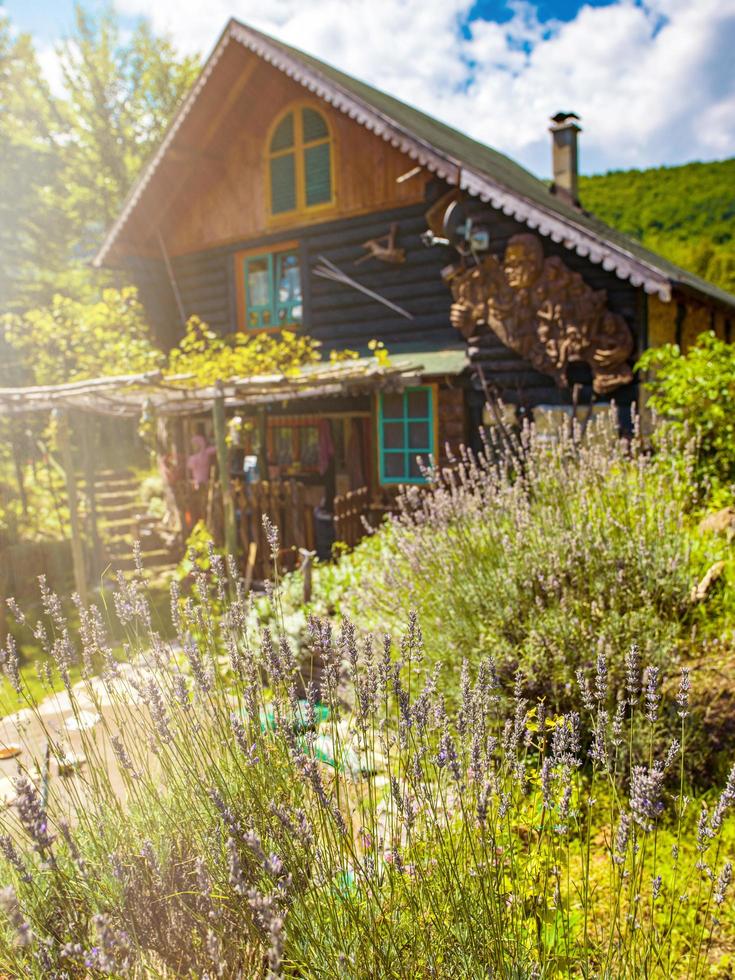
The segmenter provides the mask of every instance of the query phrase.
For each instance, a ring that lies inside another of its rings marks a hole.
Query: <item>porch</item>
[[[53,411],[60,418],[76,588],[83,596],[94,577],[88,556],[96,538],[94,499],[86,509],[92,524],[80,522],[80,495],[95,492],[95,462],[85,450],[85,432],[92,416],[144,421],[161,475],[170,523],[182,547],[197,522],[202,520],[219,546],[236,556],[249,583],[270,577],[270,552],[264,536],[263,517],[268,516],[279,528],[282,567],[293,568],[305,552],[328,558],[336,541],[351,548],[394,507],[398,486],[404,482],[423,482],[418,460],[435,454],[439,435],[438,381],[458,375],[468,363],[463,350],[403,353],[381,364],[374,357],[309,365],[296,374],[230,379],[209,387],[194,387],[189,378],[151,374],[112,378],[42,388],[0,389],[0,414],[11,416]]]

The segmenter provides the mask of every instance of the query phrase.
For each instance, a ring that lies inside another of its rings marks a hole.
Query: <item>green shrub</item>
[[[650,404],[676,432],[696,437],[697,453],[697,475],[712,483],[727,486],[735,483],[735,345],[726,343],[710,331],[700,335],[696,343],[684,354],[676,344],[670,344],[647,350],[638,363],[639,369],[653,372],[645,385],[650,393]]]

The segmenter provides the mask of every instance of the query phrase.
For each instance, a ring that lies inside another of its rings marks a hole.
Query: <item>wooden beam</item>
[[[68,414],[65,410],[61,409],[56,411],[58,445],[65,477],[70,519],[71,543],[73,569],[76,590],[85,606],[88,600],[87,584],[83,542],[79,514],[77,488],[71,446]]]
[[[221,491],[223,503],[225,546],[227,555],[237,558],[237,531],[234,504],[230,479],[226,441],[225,400],[221,384],[217,384],[218,392],[214,400],[212,412],[213,416],[215,443]]]
[[[23,400],[36,395],[51,394],[57,396],[69,394],[77,394],[102,388],[119,388],[136,385],[153,384],[164,381],[163,374],[159,369],[147,372],[135,374],[106,376],[75,382],[67,382],[55,385],[0,388],[0,397],[16,397]],[[191,378],[190,374],[168,376],[165,381],[184,380]]]
[[[266,411],[265,407],[260,406],[257,410],[258,462],[259,480],[264,481],[268,479],[268,460],[267,437],[267,426]]]
[[[203,152],[217,134],[221,125],[238,99],[242,91],[250,80],[256,69],[262,62],[256,55],[251,55],[249,63],[240,73],[216,113],[212,116],[199,144],[199,150]]]
[[[158,242],[162,255],[172,291],[175,299],[183,329],[186,331],[187,317],[181,294],[179,289],[165,244],[159,229],[157,229],[156,234]]]

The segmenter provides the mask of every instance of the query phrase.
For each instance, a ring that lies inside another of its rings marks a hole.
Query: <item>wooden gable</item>
[[[210,106],[206,121],[199,119],[168,153],[169,163],[179,168],[173,187],[168,181],[155,196],[155,207],[160,209],[157,224],[170,255],[180,255],[326,221],[422,202],[429,174],[424,170],[399,183],[397,179],[415,168],[415,161],[344,114],[306,92],[302,86],[240,46],[231,46],[226,53],[231,63],[218,69],[219,106]],[[289,108],[314,107],[324,116],[332,137],[333,204],[277,216],[269,214],[268,146],[274,125]],[[153,249],[149,234],[138,225],[135,235],[139,252],[141,231]]]

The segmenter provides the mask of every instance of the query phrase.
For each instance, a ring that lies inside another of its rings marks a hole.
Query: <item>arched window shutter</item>
[[[294,210],[297,204],[296,197],[295,159],[293,154],[282,155],[271,159],[271,208],[273,215]]]
[[[297,204],[295,153],[294,113],[290,112],[281,120],[272,137],[270,147],[271,158],[270,163],[271,210],[274,215],[294,210]]]
[[[329,142],[306,148],[304,152],[305,176],[305,186],[306,206],[309,207],[317,204],[326,203],[331,200],[331,183],[330,150]]]
[[[322,115],[314,109],[308,108],[302,109],[302,137],[304,143],[308,143],[329,138],[329,132],[325,121]]]
[[[328,204],[333,201],[331,150],[331,137],[327,123],[323,115],[315,109],[306,107],[287,113],[279,122],[272,136],[269,148],[270,186],[270,210],[273,215],[302,211],[316,206]]]

